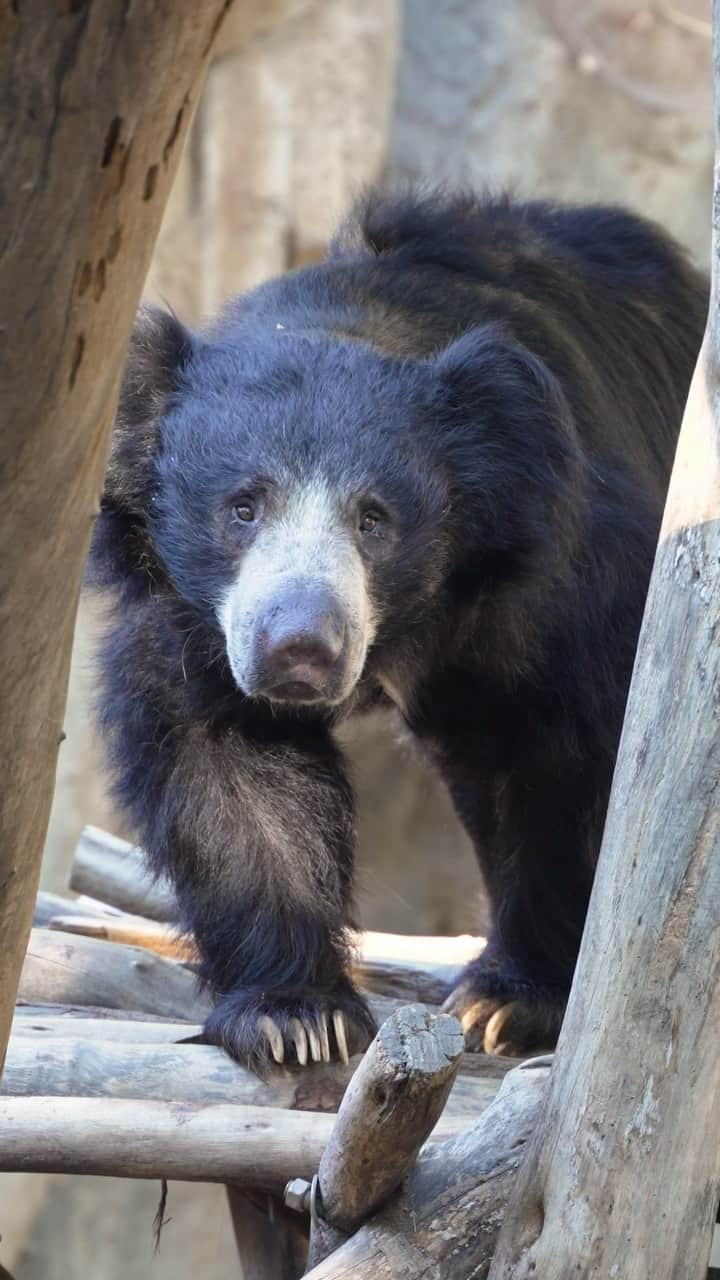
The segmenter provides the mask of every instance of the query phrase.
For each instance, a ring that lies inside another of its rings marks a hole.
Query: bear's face
[[[372,644],[412,617],[443,579],[449,544],[444,527],[449,495],[442,467],[431,466],[421,440],[429,409],[427,369],[386,359],[358,344],[317,337],[271,336],[240,349],[198,344],[166,406],[154,464],[156,485],[148,523],[155,548],[177,592],[221,628],[234,680],[247,695],[283,702],[336,704],[347,699],[363,673]]]
[[[475,608],[572,542],[581,464],[572,420],[557,384],[542,364],[493,325],[480,326],[431,358],[393,358],[367,345],[320,330],[304,331],[260,321],[195,339],[170,316],[151,311],[142,318],[133,338],[110,460],[105,499],[110,540],[115,563],[136,574],[158,565],[177,594],[223,637],[234,681],[246,695],[280,702],[334,705],[347,699],[365,671],[389,689],[408,649],[429,651],[442,628],[453,630],[447,602]]]

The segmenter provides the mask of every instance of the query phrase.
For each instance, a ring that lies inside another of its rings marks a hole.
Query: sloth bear
[[[462,975],[448,1002],[476,1047],[519,1054],[555,1041],[572,977],[601,838],[635,648],[679,424],[705,321],[707,285],[662,230],[620,209],[460,196],[375,193],[361,203],[321,264],[294,271],[232,301],[215,324],[197,334],[161,310],[142,310],[132,339],[91,560],[91,580],[113,593],[110,627],[101,654],[100,720],[108,738],[118,798],[141,839],[151,868],[173,878],[185,926],[194,930],[215,1004],[204,1035],[246,1063],[344,1057],[372,1034],[373,1018],[349,976],[354,826],[352,788],[333,732],[338,723],[379,705],[392,706],[444,780],[477,850],[494,917],[487,947]]]

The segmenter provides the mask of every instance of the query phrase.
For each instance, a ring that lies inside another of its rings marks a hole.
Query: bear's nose
[[[324,679],[342,655],[345,642],[345,623],[342,612],[330,594],[324,591],[294,591],[274,607],[263,628],[262,649],[262,664],[269,687],[292,684],[305,685],[321,692]]]

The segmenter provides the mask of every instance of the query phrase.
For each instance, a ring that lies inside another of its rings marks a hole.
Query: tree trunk
[[[720,1183],[720,1060],[716,1051],[720,1017],[720,643],[720,360],[717,280],[720,182],[716,168],[713,287],[708,328],[686,408],[642,630],[598,871],[573,988],[553,1070],[548,1105],[508,1211],[491,1272],[491,1280],[621,1277],[625,1280],[670,1276],[698,1280],[706,1274]],[[719,102],[720,14],[715,0],[715,102]]]
[[[0,936],[3,940],[0,991],[0,1069],[3,1060],[33,908],[61,738],[74,621],[83,566],[99,496],[120,374],[130,329],[168,193],[214,37],[228,5],[227,0],[180,0],[159,4],[146,0],[106,0],[58,5],[26,0],[3,6],[0,22],[0,142],[4,184],[0,302],[0,384],[3,396],[3,429],[0,441],[0,775],[2,782],[0,861]]]

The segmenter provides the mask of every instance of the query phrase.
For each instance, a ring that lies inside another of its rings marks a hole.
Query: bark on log
[[[550,1059],[534,1059],[509,1071],[497,1096],[477,1123],[456,1139],[426,1146],[400,1194],[343,1245],[307,1274],[307,1280],[408,1280],[422,1277],[461,1280],[486,1276],[505,1209],[528,1141],[541,1113]]]
[[[115,1036],[116,1023],[108,1024],[108,1038],[62,1035],[40,1039],[21,1034],[10,1039],[1,1093],[6,1096],[73,1096],[145,1099],[204,1103],[229,1102],[315,1111],[336,1111],[360,1060],[354,1057],[348,1066],[337,1063],[278,1068],[264,1080],[242,1067],[216,1046],[180,1043],[159,1039],[138,1042],[131,1033]],[[502,1080],[492,1059],[479,1059],[488,1064],[487,1072],[458,1076],[440,1122],[447,1133],[467,1126],[495,1096]]]
[[[719,329],[720,171],[716,165],[713,240],[713,282],[708,327],[684,417],[640,639],[595,886],[544,1117],[509,1210],[491,1273],[492,1280],[616,1277],[628,1280],[667,1275],[697,1280],[706,1275],[720,1184],[720,1068],[716,1037],[720,1020],[720,804],[720,333]],[[716,114],[720,127],[720,6],[714,5]]]
[[[0,278],[0,364],[4,428],[0,441],[0,544],[4,549],[0,571],[0,830],[0,936],[3,940],[0,991],[0,1067],[1,1071],[35,898],[61,735],[77,599],[94,513],[97,507],[122,363],[139,295],[214,35],[228,6],[225,0],[181,0],[160,6],[148,0],[97,0],[91,5],[29,3],[4,5],[0,25],[0,151],[4,160],[3,251]]]
[[[454,1083],[463,1054],[464,1040],[459,1022],[446,1014],[431,1015],[421,1006],[409,1006],[395,1013],[380,1029],[356,1071],[341,1102],[333,1132],[320,1164],[316,1195],[318,1215],[311,1231],[309,1265],[316,1265],[383,1204],[398,1187],[414,1163],[420,1149],[436,1125]]]

